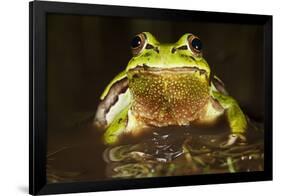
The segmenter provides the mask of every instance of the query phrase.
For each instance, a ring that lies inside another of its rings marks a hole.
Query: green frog
[[[149,131],[150,127],[181,126],[188,126],[192,123],[208,124],[215,123],[222,115],[226,115],[230,130],[229,136],[227,140],[223,145],[228,146],[240,141],[246,141],[247,119],[236,100],[228,94],[224,87],[223,82],[215,75],[211,71],[210,67],[207,62],[203,57],[203,45],[199,37],[189,33],[184,34],[176,43],[160,43],[150,32],[142,32],[133,38],[131,44],[132,57],[125,70],[118,74],[109,84],[105,89],[100,98],[101,100],[97,109],[94,121],[95,125],[105,130],[103,138],[105,144],[112,145],[118,143],[121,135],[126,135],[137,136],[145,131]]]

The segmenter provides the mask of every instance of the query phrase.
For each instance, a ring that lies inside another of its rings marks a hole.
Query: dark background
[[[99,97],[106,86],[115,75],[124,70],[131,57],[130,44],[131,39],[134,35],[144,31],[150,31],[161,43],[168,42],[175,42],[186,32],[192,33],[200,37],[204,45],[204,57],[211,67],[213,72],[223,80],[229,93],[238,101],[240,105],[247,115],[256,120],[263,121],[264,114],[263,57],[263,31],[262,26],[241,24],[167,21],[113,17],[66,15],[49,14],[47,18],[47,35],[48,103],[48,131],[54,131],[63,130],[84,119],[91,118],[95,113],[96,108],[99,101]],[[88,115],[73,115],[79,113]]]

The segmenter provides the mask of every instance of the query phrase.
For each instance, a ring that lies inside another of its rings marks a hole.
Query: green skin
[[[175,44],[162,44],[158,42],[152,34],[144,31],[145,43],[142,49],[132,57],[125,70],[116,76],[109,84],[101,95],[101,103],[98,108],[95,119],[95,124],[105,129],[104,138],[104,143],[110,145],[118,143],[121,134],[137,135],[150,127],[160,127],[172,125],[186,126],[192,123],[213,123],[222,115],[226,115],[231,130],[228,141],[223,146],[230,146],[239,139],[244,141],[247,124],[246,118],[235,99],[228,95],[224,89],[221,81],[216,76],[212,77],[210,75],[211,71],[209,65],[203,57],[201,53],[197,53],[192,50],[190,45],[188,39],[191,34],[184,34]],[[119,81],[125,81],[129,84],[121,92],[113,93],[121,82]],[[111,96],[115,97],[115,102],[109,106],[105,106],[109,99],[113,99]]]

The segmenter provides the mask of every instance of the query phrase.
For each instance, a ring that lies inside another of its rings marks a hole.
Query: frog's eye
[[[144,34],[143,33],[136,35],[131,41],[131,46],[132,52],[134,56],[138,55],[144,47],[146,42],[146,39]]]
[[[196,55],[200,55],[202,52],[203,46],[201,40],[197,37],[193,35],[189,35],[191,36],[188,36],[188,41],[189,47],[193,53],[198,54]]]

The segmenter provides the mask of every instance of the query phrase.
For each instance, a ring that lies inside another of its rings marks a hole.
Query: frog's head
[[[205,79],[209,80],[210,72],[210,68],[208,64],[205,60],[202,55],[202,43],[198,37],[192,34],[188,33],[184,34],[176,43],[172,44],[165,44],[159,43],[156,39],[150,32],[144,32],[137,35],[132,39],[131,48],[133,56],[129,62],[126,71],[134,70],[135,68],[140,69],[169,70],[175,72],[189,71],[191,73],[197,73],[205,75]]]

